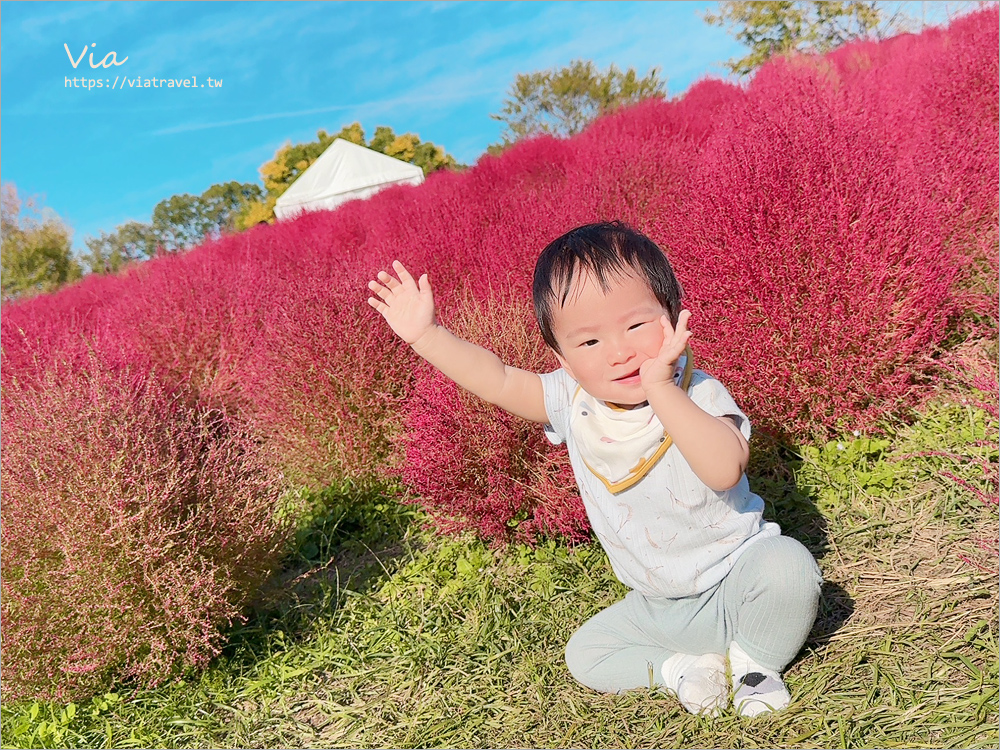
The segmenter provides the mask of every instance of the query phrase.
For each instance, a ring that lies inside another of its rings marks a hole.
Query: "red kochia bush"
[[[412,395],[406,406],[403,442],[406,459],[402,476],[414,493],[414,501],[430,514],[443,532],[473,531],[494,545],[512,541],[533,542],[544,536],[560,536],[571,541],[585,539],[590,529],[564,447],[551,445],[540,426],[511,415],[466,392],[432,368],[421,363]],[[496,353],[504,363],[540,373],[555,369],[556,363],[540,339],[529,300],[521,293],[497,292],[484,302],[470,296],[442,313],[451,331]]]
[[[3,343],[0,382],[5,383],[15,375],[23,381],[41,374],[54,359],[65,356],[65,349],[78,349],[75,345],[82,336],[92,336],[102,325],[101,313],[104,308],[122,295],[131,283],[125,276],[102,276],[93,274],[76,283],[51,294],[44,294],[22,301],[4,303],[0,309],[0,337]]]
[[[318,487],[347,476],[362,481],[386,479],[396,473],[389,436],[395,431],[395,408],[409,384],[409,353],[375,311],[367,306],[365,283],[359,278],[352,284],[341,279],[307,279],[297,284],[296,296],[266,314],[261,344],[245,362],[241,377],[252,420],[267,437],[274,458],[293,482]]]
[[[934,346],[942,341],[956,307],[950,291],[958,266],[944,244],[939,216],[922,192],[911,188],[868,111],[835,87],[815,68],[793,62],[767,65],[753,81],[746,104],[734,108],[706,145],[685,221],[676,227],[670,253],[690,300],[695,351],[704,367],[720,378],[761,426],[787,437],[823,436],[840,427],[869,428],[880,418],[918,400],[918,390],[932,375]]]
[[[647,102],[600,119],[574,139],[529,139],[461,174],[436,174],[420,187],[394,187],[371,198],[208,243],[176,258],[157,259],[115,278],[92,278],[54,295],[2,308],[4,401],[44,377],[55,361],[83,362],[75,343],[81,335],[115,342],[114,362],[153,365],[166,386],[234,409],[255,425],[274,460],[299,482],[326,483],[340,475],[398,477],[400,452],[391,450],[405,415],[411,486],[423,487],[439,519],[454,511],[484,535],[523,539],[550,529],[573,537],[584,519],[562,509],[562,474],[526,448],[539,432],[521,433],[517,421],[473,404],[437,375],[413,378],[413,356],[365,303],[365,282],[398,257],[416,274],[428,271],[442,305],[461,288],[486,305],[496,286],[527,292],[535,257],[549,241],[578,224],[624,218],[665,247],[688,292],[697,361],[727,384],[755,423],[798,441],[845,425],[866,426],[918,403],[946,347],[969,331],[981,336],[970,309],[993,321],[997,286],[997,11],[995,7],[935,30],[874,45],[854,45],[824,58],[772,62],[746,88],[705,81],[674,102]],[[489,321],[469,330],[489,346],[507,346]],[[448,422],[448,410],[467,409],[477,415]],[[66,367],[64,389],[79,377]],[[95,476],[107,464],[94,458]],[[26,426],[21,442],[35,442]],[[402,414],[414,386],[417,397]]]
[[[24,385],[16,381],[5,384],[2,405],[2,587],[2,683],[4,699],[36,697],[63,701],[92,694],[119,679],[150,687],[190,666],[202,666],[220,650],[221,629],[233,621],[276,563],[286,527],[276,520],[277,479],[265,468],[253,436],[226,415],[193,407],[188,399],[169,394],[147,371],[109,369],[93,354],[87,367],[54,366],[38,381]]]
[[[653,219],[669,225],[677,212],[683,212],[691,174],[698,160],[701,147],[716,126],[725,121],[727,110],[744,97],[743,92],[735,86],[717,81],[697,83],[678,103],[650,100],[598,119],[565,146],[575,157],[570,165],[566,189],[568,202],[585,205],[597,220],[622,220],[642,231],[647,231]],[[526,264],[530,270],[540,249],[558,234],[550,234],[537,248]]]
[[[896,158],[901,181],[928,198],[924,209],[934,211],[941,218],[943,234],[951,252],[963,267],[955,285],[960,306],[990,319],[995,318],[998,271],[997,265],[998,177],[998,114],[1000,95],[997,48],[1000,41],[997,6],[955,20],[947,29],[929,29],[919,36],[905,35],[880,43],[849,44],[826,58],[840,77],[839,85],[849,89],[848,96],[872,115],[872,129]],[[990,328],[974,335],[996,336],[995,320]]]
[[[107,306],[104,312],[117,341],[144,353],[164,383],[190,389],[204,400],[236,407],[240,397],[236,376],[240,363],[253,345],[260,315],[253,295],[262,288],[262,263],[246,261],[245,253],[232,252],[247,244],[231,237],[180,256],[166,256],[146,262],[133,271],[135,280],[128,293]]]

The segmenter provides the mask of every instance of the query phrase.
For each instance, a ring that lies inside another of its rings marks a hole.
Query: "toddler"
[[[411,348],[463,388],[514,414],[542,424],[552,443],[565,442],[588,517],[617,577],[631,589],[624,599],[590,618],[571,638],[565,651],[568,669],[579,682],[595,690],[614,693],[660,684],[693,713],[717,714],[732,700],[738,714],[751,716],[785,707],[791,700],[780,673],[802,647],[816,616],[822,577],[808,550],[762,518],[763,500],[750,491],[745,473],[751,424],[720,382],[693,367],[687,311],[680,308],[682,290],[665,255],[653,241],[623,224],[614,222],[580,226],[549,244],[540,255],[534,273],[533,300],[542,337],[562,367],[541,375],[505,365],[493,353],[455,336],[437,323],[429,277],[413,278],[399,261],[392,263],[397,277],[380,271],[368,301]]]

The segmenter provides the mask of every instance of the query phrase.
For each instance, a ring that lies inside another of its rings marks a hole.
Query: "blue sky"
[[[0,30],[0,180],[16,183],[20,194],[36,195],[74,229],[74,249],[84,250],[83,240],[131,219],[147,222],[156,203],[176,193],[200,193],[215,182],[259,182],[258,168],[285,142],[313,141],[318,128],[333,132],[358,120],[370,138],[379,124],[435,142],[470,165],[499,137],[502,125],[488,116],[498,111],[516,74],[562,66],[577,58],[645,73],[655,65],[674,97],[705,76],[725,77],[722,61],[741,54],[742,48],[721,29],[705,23],[700,14],[716,4],[704,2],[388,2],[3,2]],[[191,88],[121,88],[123,79],[192,79]],[[101,80],[103,85],[89,89],[73,85],[73,78]]]

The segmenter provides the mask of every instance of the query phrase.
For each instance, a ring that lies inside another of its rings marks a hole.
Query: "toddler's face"
[[[633,275],[611,277],[608,292],[603,292],[597,279],[587,272],[573,280],[565,305],[555,308],[553,316],[553,332],[562,352],[556,354],[563,368],[591,395],[614,405],[630,408],[646,401],[639,374],[640,364],[658,354],[664,339],[660,316],[666,313],[645,281]]]

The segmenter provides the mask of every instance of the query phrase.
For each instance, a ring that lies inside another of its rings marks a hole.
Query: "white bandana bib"
[[[665,431],[650,405],[629,409],[613,407],[578,388],[572,400],[569,424],[587,468],[604,483],[610,492],[619,493],[640,481],[672,445],[672,439]],[[674,379],[686,391],[690,384],[693,358],[689,347],[685,356],[680,357]]]

